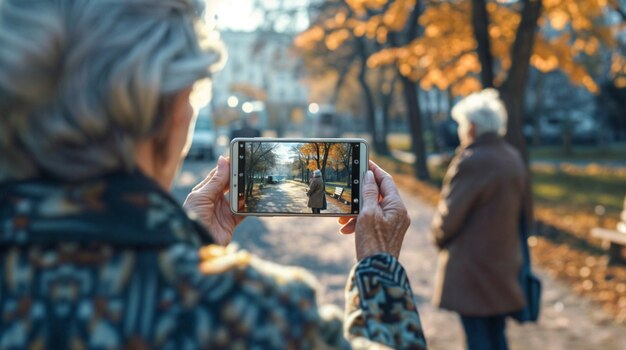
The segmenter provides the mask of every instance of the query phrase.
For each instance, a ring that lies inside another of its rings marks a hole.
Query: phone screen
[[[236,165],[237,171],[234,175],[237,179],[236,185],[230,189],[237,192],[237,213],[250,214],[300,215],[304,214],[317,215],[356,215],[359,211],[360,187],[361,175],[366,167],[367,161],[366,144],[358,140],[342,141],[310,141],[298,140],[294,141],[258,140],[237,141],[232,144],[237,151]]]

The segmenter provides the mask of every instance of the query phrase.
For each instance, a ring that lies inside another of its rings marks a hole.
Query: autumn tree
[[[299,175],[300,181],[303,182],[308,183],[310,170],[308,168],[309,164],[311,160],[311,154],[304,154],[300,152],[300,146],[292,146],[291,151],[294,156],[291,158],[293,162],[293,168]]]
[[[323,178],[326,178],[326,169],[328,161],[331,151],[334,151],[334,143],[324,142],[326,143],[314,142],[312,143],[305,143],[300,146],[299,150],[302,155],[310,160],[308,166],[308,170],[320,170]]]
[[[335,171],[335,177],[336,181],[341,181],[344,179],[347,187],[351,186],[351,180],[350,176],[352,155],[353,151],[353,145],[346,143],[304,143],[294,149],[295,153],[294,160],[298,160],[298,164],[295,168],[299,168],[303,175],[304,170],[302,165],[306,164],[306,171],[320,170],[325,181],[330,180],[331,176],[327,176],[328,170]]]
[[[353,149],[352,148],[353,146],[347,143],[337,143],[334,147],[332,154],[332,159],[338,170],[342,168],[346,174],[346,186],[349,187],[351,186],[350,170]],[[339,181],[339,178],[336,179]]]
[[[295,40],[295,44],[300,50],[310,74],[317,80],[319,75],[331,75],[335,77],[334,93],[328,103],[333,104],[338,104],[341,89],[348,78],[352,78],[352,72],[361,91],[359,105],[363,106],[367,128],[372,136],[372,145],[375,151],[380,154],[389,154],[387,139],[388,124],[384,117],[388,114],[392,82],[381,82],[385,79],[395,80],[394,76],[388,74],[384,68],[377,71],[368,66],[367,62],[370,55],[380,48],[380,44],[362,35],[356,35],[351,29],[359,21],[351,7],[343,0],[329,0],[324,11],[320,12],[314,24],[306,31],[300,34]],[[377,99],[381,103],[376,106]]]
[[[354,45],[349,38],[366,38],[371,42],[384,43],[383,47],[368,58],[367,66],[372,69],[387,65],[394,65],[399,72],[408,111],[414,152],[417,156],[416,171],[419,178],[427,178],[423,132],[416,83],[424,90],[436,88],[441,91],[450,91],[453,96],[463,96],[488,86],[499,89],[509,116],[507,139],[528,159],[523,135],[524,105],[528,78],[531,66],[544,73],[558,70],[564,73],[574,85],[581,86],[593,93],[599,92],[598,81],[605,77],[601,52],[614,49],[616,36],[624,26],[623,2],[612,0],[520,0],[514,1],[469,0],[427,1],[405,0],[344,0],[351,10],[350,20],[341,21],[341,27],[333,23],[320,39],[332,42],[337,50],[344,45]],[[617,84],[626,84],[623,53],[616,51],[612,59],[611,70]],[[613,23],[607,19],[613,13],[622,20]]]
[[[260,142],[256,143],[251,143],[246,146],[245,156],[246,158],[245,166],[246,174],[246,182],[247,186],[245,190],[245,200],[247,201],[250,196],[252,196],[253,188],[255,180],[260,179],[262,180],[269,169],[273,168],[276,164],[277,156],[275,152],[274,152],[277,146],[266,142]]]
[[[382,132],[377,132],[376,113],[373,105],[374,99],[367,83],[366,74],[368,70],[376,69],[380,67],[371,63],[372,47],[379,50],[391,45],[406,45],[417,35],[417,18],[421,10],[416,5],[416,0],[390,1],[365,1],[345,0],[345,6],[334,16],[313,26],[299,37],[296,44],[302,47],[323,41],[331,51],[337,50],[343,47],[354,47],[360,60],[359,73],[359,81],[363,87],[364,101],[367,107],[368,115],[368,126],[372,133],[375,149],[381,153],[388,153],[386,142],[385,124],[382,125]],[[398,75],[403,88],[413,143],[413,151],[417,155],[416,170],[417,177],[428,180],[429,176],[426,164],[426,153],[421,122],[421,116],[415,83],[403,75]],[[387,84],[385,92],[381,96],[381,103],[389,103],[393,85]],[[383,104],[381,111],[385,112],[388,105]],[[397,76],[393,75],[391,79],[395,80]]]

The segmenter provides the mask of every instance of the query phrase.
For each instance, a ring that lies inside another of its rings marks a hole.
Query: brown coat
[[[459,151],[451,163],[445,178],[440,201],[433,223],[433,239],[440,249],[433,301],[436,306],[455,311],[464,316],[489,316],[509,313],[523,308],[525,302],[519,282],[519,277],[522,261],[519,233],[520,214],[524,204],[527,170],[519,153],[495,134],[485,134],[468,147]]]
[[[313,208],[322,208],[323,206],[325,192],[324,194],[324,185],[323,181],[321,177],[313,177],[311,179],[309,189],[307,193],[309,197],[308,203],[308,207]]]

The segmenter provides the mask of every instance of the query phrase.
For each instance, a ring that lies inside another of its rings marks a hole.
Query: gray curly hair
[[[169,98],[211,75],[223,62],[225,55],[218,40],[211,39],[211,31],[204,19],[204,1],[193,0],[0,0],[0,181],[45,176],[77,180],[121,169],[131,170],[134,166],[133,149],[136,142],[154,135],[164,124],[163,109]]]
[[[460,124],[474,123],[476,130],[476,138],[486,133],[492,132],[504,137],[507,127],[507,112],[497,90],[489,88],[476,93],[471,94],[460,101],[454,106],[451,112],[452,118]]]

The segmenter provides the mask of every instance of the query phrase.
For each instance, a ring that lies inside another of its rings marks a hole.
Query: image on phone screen
[[[238,151],[237,162],[237,213],[248,214],[310,214],[351,215],[358,214],[359,205],[360,174],[362,169],[361,158],[365,144],[360,142],[314,142],[265,140],[263,141],[239,141],[234,145]]]

